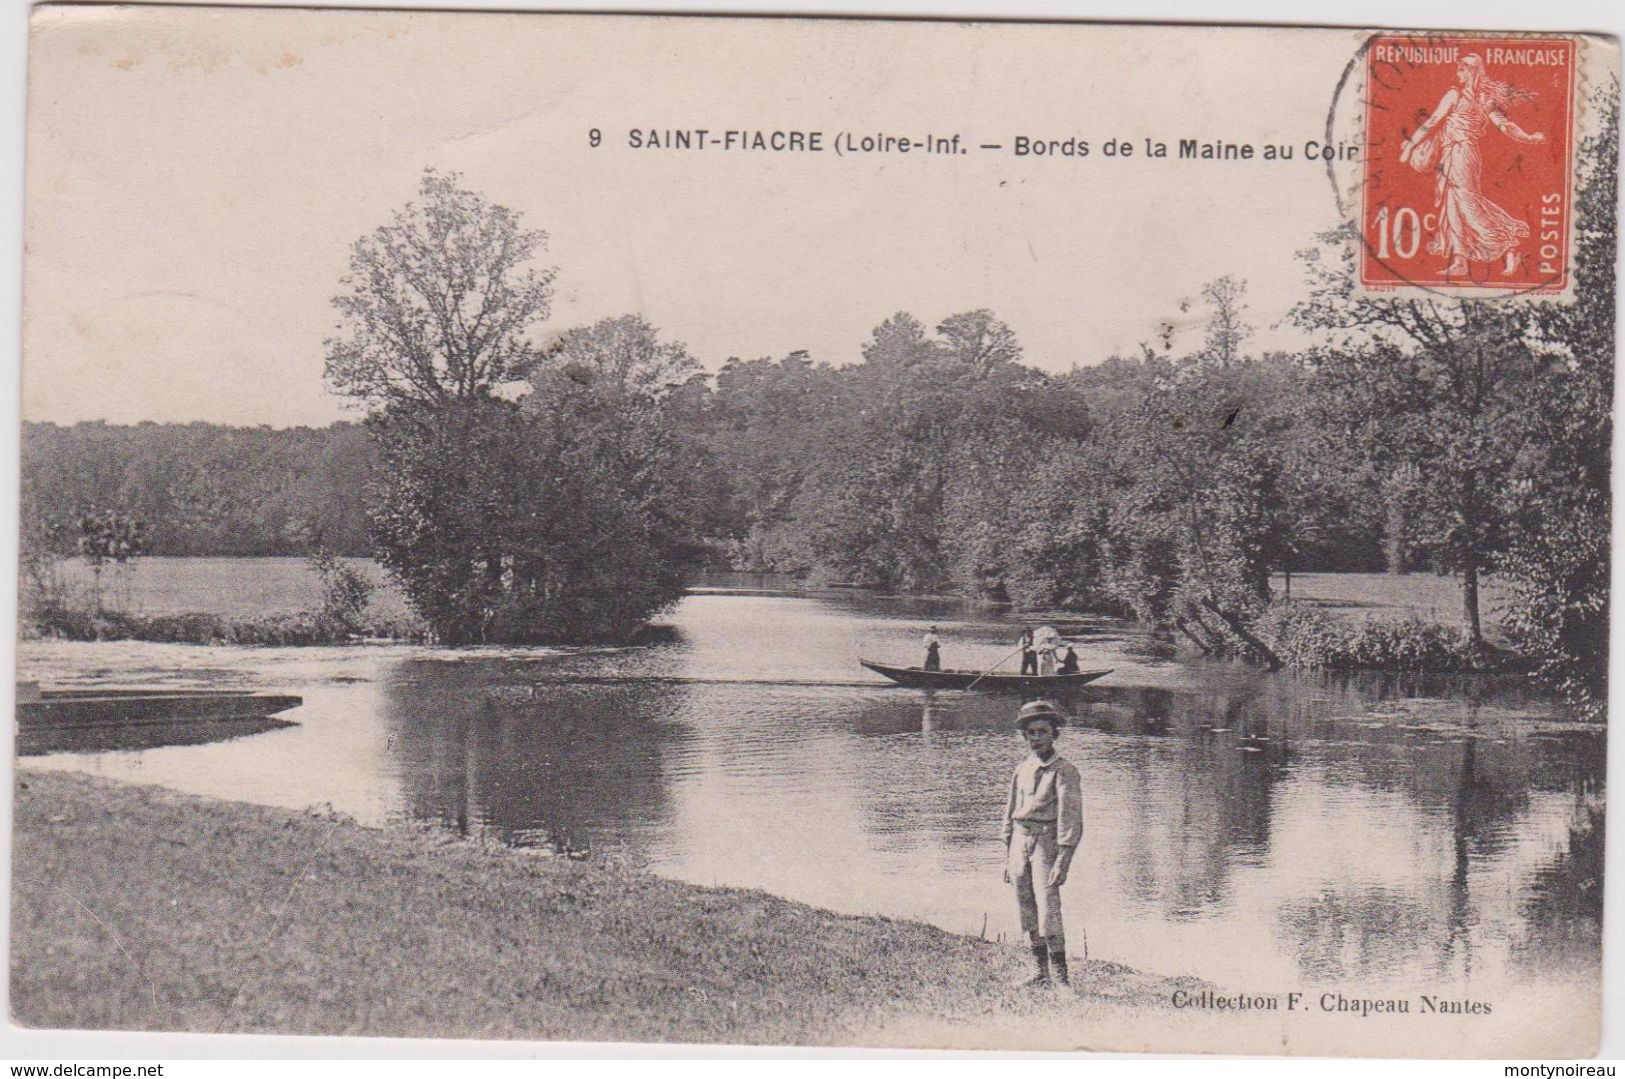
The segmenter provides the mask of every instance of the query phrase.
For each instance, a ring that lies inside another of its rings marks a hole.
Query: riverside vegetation
[[[364,574],[329,551],[319,551],[307,558],[307,568],[319,580],[318,603],[298,612],[272,611],[241,618],[210,612],[131,613],[125,605],[110,607],[104,603],[99,574],[88,587],[77,587],[58,559],[34,555],[25,566],[25,581],[31,597],[24,629],[38,636],[87,641],[136,640],[171,643],[295,646],[339,644],[358,639],[424,641],[428,637],[421,623],[410,617],[378,617],[368,613],[375,586]],[[132,556],[119,569],[126,578],[134,571]]]
[[[91,506],[142,518],[154,553],[302,553],[317,545],[378,558],[399,582],[426,632],[441,643],[623,641],[680,595],[684,573],[704,564],[820,580],[1132,616],[1207,652],[1271,665],[1472,670],[1528,665],[1584,715],[1601,717],[1606,694],[1617,110],[1607,86],[1593,97],[1602,131],[1580,147],[1574,304],[1519,304],[1364,296],[1354,287],[1352,235],[1321,235],[1302,254],[1306,289],[1288,317],[1309,343],[1296,353],[1254,351],[1245,282],[1226,276],[1210,282],[1132,356],[1044,356],[1050,374],[1028,365],[1017,331],[986,309],[952,313],[931,324],[901,311],[877,325],[852,362],[836,366],[805,354],[727,360],[714,375],[636,315],[553,333],[546,349],[529,338],[548,318],[557,271],[537,264],[548,238],[444,173],[426,172],[418,198],[355,246],[325,367],[330,386],[365,409],[365,424],[279,431],[183,426],[26,425],[23,460],[24,548],[50,548],[52,529]],[[1342,623],[1274,595],[1272,574],[1379,570],[1452,574],[1460,583],[1460,628],[1409,622]],[[1480,590],[1490,574],[1505,593],[1499,636],[1484,623]],[[341,494],[365,488],[365,517]]]

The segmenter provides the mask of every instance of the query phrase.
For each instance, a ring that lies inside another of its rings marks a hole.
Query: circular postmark
[[[1325,145],[1357,147],[1357,153],[1328,155],[1325,163],[1340,217],[1356,237],[1356,286],[1366,293],[1493,299],[1565,296],[1572,286],[1575,113],[1581,42],[1574,36],[1371,32],[1340,73],[1326,118]]]

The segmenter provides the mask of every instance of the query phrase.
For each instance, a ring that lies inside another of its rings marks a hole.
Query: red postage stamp
[[[1569,284],[1573,209],[1573,164],[1577,50],[1573,38],[1394,35],[1372,39],[1365,60],[1366,157],[1363,165],[1360,284],[1371,291],[1416,287],[1475,295],[1566,292]]]

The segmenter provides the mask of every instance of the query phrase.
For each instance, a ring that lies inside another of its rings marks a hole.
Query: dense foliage
[[[80,516],[118,511],[142,523],[143,553],[171,556],[198,555],[244,556],[301,555],[323,547],[355,557],[370,553],[364,504],[356,496],[371,470],[375,455],[363,429],[342,422],[326,428],[238,428],[206,423],[116,426],[95,422],[64,426],[48,423],[23,423],[21,453],[22,520],[33,545],[74,551]]]
[[[1380,558],[1380,530],[1331,526],[1357,519],[1363,491],[1318,464],[1318,429],[1300,423],[1309,391],[1306,371],[1287,357],[1248,355],[1242,283],[1225,280],[1206,290],[1210,331],[1197,353],[1177,356],[1170,345],[1054,377],[1024,366],[1015,332],[986,310],[949,316],[931,333],[909,313],[897,313],[875,329],[859,364],[835,369],[801,355],[726,364],[708,399],[704,427],[714,467],[733,496],[726,537],[738,568],[803,573],[822,580],[923,591],[946,590],[1023,604],[1116,610],[1167,625],[1181,623],[1211,651],[1249,642],[1235,629],[1268,603],[1270,573],[1286,568],[1363,569]]]
[[[1556,357],[1531,387],[1527,437],[1509,472],[1505,503],[1508,537],[1498,565],[1514,590],[1506,622],[1516,644],[1536,659],[1541,674],[1587,717],[1602,719],[1606,709],[1609,630],[1612,434],[1616,308],[1617,183],[1619,98],[1617,78],[1592,96],[1593,107],[1601,110],[1599,132],[1581,145],[1582,171],[1576,225],[1576,303],[1540,306],[1533,313],[1533,335]]]

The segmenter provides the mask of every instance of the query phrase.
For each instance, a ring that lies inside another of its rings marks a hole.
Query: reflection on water
[[[590,851],[593,842],[649,829],[665,818],[668,784],[665,770],[689,732],[669,719],[672,703],[669,687],[558,687],[542,695],[488,693],[502,673],[501,665],[405,663],[386,685],[384,718],[395,769],[401,777],[401,812],[415,819],[439,821],[461,834],[486,834],[509,844],[573,852]]]
[[[279,686],[306,696],[297,727],[221,744],[42,758],[44,766],[80,768],[222,796],[294,806],[325,802],[366,822],[407,817],[516,845],[581,854],[613,848],[678,879],[758,887],[835,909],[921,918],[958,932],[1015,935],[1014,902],[1002,881],[998,826],[1006,779],[1023,751],[1011,728],[1014,698],[865,686],[857,656],[914,662],[924,622],[941,626],[945,666],[980,668],[1009,652],[1017,629],[988,613],[942,601],[723,589],[691,594],[673,614],[670,639],[650,647],[565,654],[375,649],[208,651],[209,662],[228,673],[191,679]],[[1067,887],[1068,921],[1092,955],[1167,974],[1194,973],[1230,986],[1461,987],[1472,990],[1593,975],[1599,951],[1604,739],[1522,684],[1463,679],[1275,675],[1235,665],[1181,663],[1119,624],[1097,619],[1068,622],[1084,663],[1117,670],[1078,698],[1061,748],[1085,776],[1086,837]],[[24,645],[22,661],[51,676],[95,656],[104,678],[149,679],[166,664],[199,663],[197,649]]]

